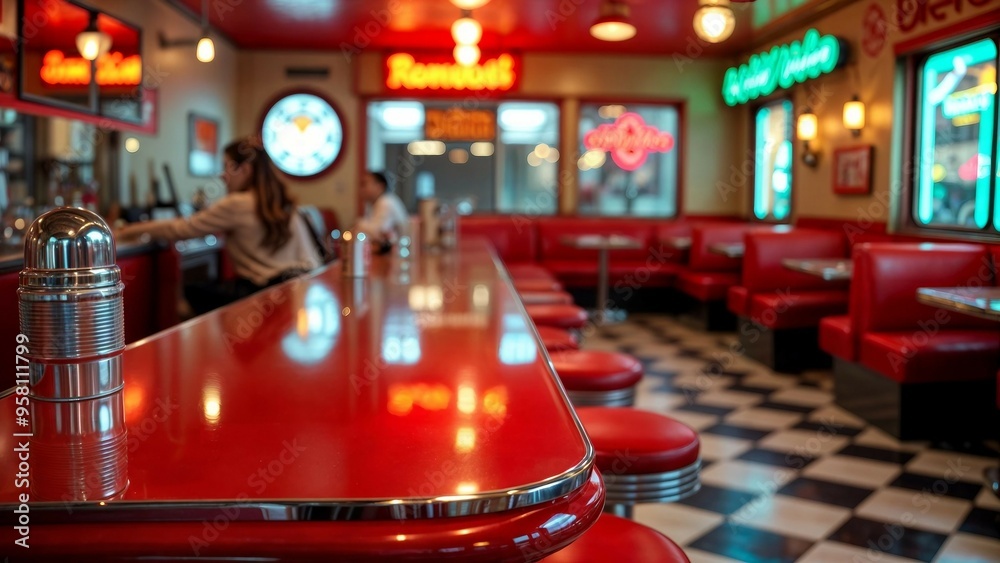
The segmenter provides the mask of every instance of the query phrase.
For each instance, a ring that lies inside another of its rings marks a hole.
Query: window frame
[[[508,102],[527,102],[550,103],[556,106],[558,111],[559,150],[561,155],[566,131],[566,106],[564,98],[549,96],[536,96],[504,95],[500,97],[489,97],[477,98],[473,95],[461,97],[404,95],[396,96],[380,94],[359,97],[360,117],[360,149],[357,155],[358,177],[362,177],[368,170],[368,139],[369,123],[368,108],[371,103],[410,101],[423,104],[440,102],[460,106],[471,101],[474,105],[479,102],[499,105]],[[554,195],[555,207],[552,213],[542,213],[538,210],[501,212],[494,211],[486,212],[475,210],[472,215],[486,215],[540,217],[556,217],[562,215],[561,209],[565,199],[564,188],[560,180],[562,176],[562,157],[557,166],[557,178]],[[364,203],[358,195],[357,209],[359,213],[364,213]],[[494,185],[493,194],[495,198],[498,186]],[[497,133],[499,137],[499,123]]]
[[[916,200],[919,187],[917,166],[920,144],[923,68],[927,60],[937,54],[985,39],[992,39],[997,46],[998,54],[994,62],[1000,70],[1000,26],[988,21],[986,25],[971,27],[967,24],[960,24],[913,41],[898,48],[896,63],[897,76],[902,77],[904,86],[896,93],[894,105],[902,109],[893,114],[902,121],[898,133],[901,137],[899,156],[892,161],[893,168],[900,171],[896,185],[898,192],[894,199],[895,220],[890,219],[889,224],[899,234],[933,238],[987,242],[1000,242],[1000,228],[995,223],[1000,202],[1000,185],[997,174],[1000,164],[997,160],[998,152],[998,130],[1000,126],[1000,88],[994,95],[994,127],[990,158],[991,164],[986,224],[983,228],[954,225],[934,226],[922,224],[917,218]]]
[[[783,91],[781,95],[759,100],[749,105],[751,111],[750,118],[752,124],[750,128],[748,146],[752,148],[753,160],[752,164],[751,187],[749,194],[749,222],[771,225],[783,225],[792,224],[794,217],[796,190],[795,185],[798,175],[795,169],[795,161],[802,156],[798,147],[796,106],[792,90]],[[756,181],[757,175],[757,149],[756,145],[757,127],[757,113],[763,108],[780,104],[787,101],[791,106],[791,137],[792,147],[791,164],[792,178],[789,199],[789,212],[786,219],[758,218],[754,211],[756,201],[757,187]]]
[[[671,220],[682,219],[685,215],[684,201],[685,187],[687,120],[687,100],[680,98],[659,98],[598,96],[600,97],[584,97],[577,100],[573,129],[576,134],[572,142],[574,160],[571,166],[575,176],[574,184],[576,189],[574,200],[573,215],[597,219]],[[581,215],[579,197],[580,189],[580,171],[575,162],[582,154],[580,150],[580,133],[581,108],[585,105],[615,105],[613,104],[627,105],[672,106],[677,113],[677,132],[674,148],[677,160],[677,175],[674,201],[675,206],[673,215],[655,216],[615,215]]]

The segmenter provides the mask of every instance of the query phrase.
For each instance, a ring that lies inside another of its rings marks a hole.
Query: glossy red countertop
[[[468,242],[459,249],[435,254],[421,250],[414,259],[376,258],[370,278],[343,278],[338,265],[277,287],[134,344],[124,352],[124,408],[128,437],[128,489],[107,507],[147,506],[216,502],[274,503],[271,510],[247,511],[239,519],[318,519],[288,505],[337,501],[404,501],[492,493],[507,494],[576,473],[587,481],[592,453],[503,269],[485,244]],[[0,451],[9,452],[16,446],[13,397],[0,401]],[[5,453],[0,460],[0,503],[13,503],[16,460]],[[100,510],[102,520],[144,519],[146,512]],[[184,520],[183,512],[171,512],[165,519]],[[357,513],[345,519],[366,519]]]

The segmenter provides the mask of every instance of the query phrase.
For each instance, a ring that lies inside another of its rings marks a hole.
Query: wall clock
[[[330,102],[319,96],[311,93],[298,92],[281,97],[266,111],[261,130],[263,146],[277,167],[284,173],[299,177],[315,176],[325,171],[336,162],[343,149],[344,132],[342,119]]]

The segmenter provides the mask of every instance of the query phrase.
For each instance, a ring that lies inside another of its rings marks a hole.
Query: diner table
[[[128,452],[102,452],[110,465],[127,472],[128,486],[104,498],[80,498],[77,491],[57,497],[44,483],[63,468],[46,467],[30,431],[17,424],[15,396],[0,399],[0,496],[3,552],[24,559],[89,561],[196,558],[313,558],[334,561],[536,561],[575,540],[594,523],[603,508],[604,486],[594,466],[593,449],[495,252],[483,240],[467,239],[453,249],[411,257],[375,256],[368,277],[344,277],[339,262],[269,289],[128,346],[122,353],[124,384],[111,410],[94,413],[97,426],[114,425],[116,407],[128,436]],[[30,485],[15,479],[20,463],[12,452],[22,444],[31,449]],[[17,526],[30,520],[30,550],[15,545]],[[31,513],[23,518],[16,512],[23,503]]]
[[[1000,287],[955,287],[933,288],[918,288],[916,297],[918,302],[948,310],[1000,322]],[[1000,497],[1000,467],[986,468],[985,479],[995,495]]]
[[[642,248],[643,244],[637,239],[622,235],[605,235],[587,234],[575,236],[566,236],[562,238],[563,244],[579,249],[595,249],[599,251],[598,260],[599,265],[596,307],[594,313],[594,319],[599,325],[624,318],[624,312],[609,308],[608,292],[609,278],[609,252],[613,250],[634,249]]]
[[[661,242],[665,245],[678,250],[689,250],[692,244],[692,237],[688,236],[672,236],[661,239]]]
[[[786,258],[781,263],[787,268],[791,270],[819,277],[828,281],[836,281],[851,280],[853,273],[853,264],[852,260],[847,258],[839,259],[821,258],[807,259]]]
[[[731,258],[741,258],[744,256],[745,246],[743,242],[737,242],[735,243],[716,243],[709,245],[708,249],[712,252],[718,254]]]

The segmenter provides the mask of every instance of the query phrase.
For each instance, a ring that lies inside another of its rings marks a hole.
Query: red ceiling
[[[87,10],[63,0],[25,0],[24,5],[25,12],[23,20],[25,26],[23,35],[24,43],[29,50],[40,50],[59,49],[76,54],[76,35],[87,28],[90,16]],[[112,36],[112,50],[128,54],[136,52],[139,41],[139,29],[103,13],[98,18],[98,28]]]
[[[453,49],[454,43],[450,34],[450,24],[462,14],[449,0],[243,0],[230,9],[229,2],[209,2],[210,22],[214,28],[231,39],[241,49],[263,49],[340,50],[346,46],[373,49]],[[688,52],[691,46],[704,47],[704,53],[720,55],[740,52],[750,37],[749,10],[737,10],[737,29],[732,38],[720,45],[709,45],[699,42],[691,27],[698,0],[625,0],[631,8],[631,18],[638,31],[633,39],[618,43],[600,42],[589,35],[589,27],[599,15],[601,0],[492,0],[472,14],[483,24],[484,32],[480,47],[485,51],[510,50],[553,52],[660,54]],[[168,0],[193,14],[200,14],[201,0]]]

